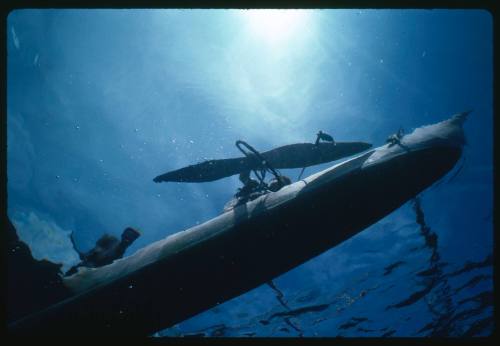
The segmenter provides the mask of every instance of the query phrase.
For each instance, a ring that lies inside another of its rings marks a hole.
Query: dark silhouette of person
[[[333,142],[331,143],[335,144],[335,142],[332,136],[320,130],[317,134],[317,139],[316,137],[315,145],[318,145],[320,141]]]
[[[259,183],[258,181],[250,177],[250,171],[245,171],[240,173],[239,178],[243,185],[243,187],[239,188],[231,200],[224,206],[223,210],[228,211],[239,205],[253,200],[266,193],[267,193],[267,184],[264,182]]]
[[[259,184],[259,182],[253,179],[248,175],[251,174],[247,171],[240,174],[239,178],[244,185],[234,196],[239,199],[240,203],[252,200],[269,191],[275,192],[282,188],[283,186],[291,184],[291,180],[287,176],[281,175],[270,180],[268,185],[265,183]]]
[[[95,247],[86,253],[81,252],[77,248],[73,238],[73,233],[71,236],[71,240],[76,251],[78,252],[81,262],[70,269],[65,275],[68,276],[77,272],[77,268],[82,266],[94,268],[103,266],[111,263],[115,260],[123,257],[123,255],[128,247],[140,236],[140,232],[128,226],[123,232],[120,240],[113,236],[105,233],[96,243]]]
[[[245,171],[239,174],[239,180],[243,183],[243,187],[238,189],[238,191],[235,195],[235,197],[244,199],[245,198],[249,196],[253,193],[258,191],[259,189],[259,185],[260,185],[258,181],[250,177],[250,171]]]

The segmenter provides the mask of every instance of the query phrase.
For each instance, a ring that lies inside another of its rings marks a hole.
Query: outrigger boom
[[[259,154],[276,169],[293,168],[301,168],[333,161],[362,152],[370,148],[372,144],[361,142],[348,142],[326,143],[321,142],[316,144],[310,143],[299,143],[282,146]],[[154,182],[205,182],[217,180],[247,171],[260,169],[262,165],[261,161],[255,156],[247,156],[235,158],[208,160],[198,164],[192,165],[160,175],[154,178]]]

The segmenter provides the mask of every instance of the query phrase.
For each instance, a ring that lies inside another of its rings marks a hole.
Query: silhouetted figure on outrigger
[[[284,186],[291,184],[291,180],[286,176],[280,174],[276,177],[272,178],[268,183],[263,182],[259,183],[257,180],[250,178],[250,173],[251,172],[247,171],[240,174],[239,179],[243,183],[243,187],[239,188],[232,200],[229,201],[224,208],[224,212],[225,211],[229,210],[236,206],[253,200],[257,198],[270,192],[275,192],[279,190]]]
[[[246,142],[239,140],[235,143],[237,147],[244,155],[252,160],[260,162],[259,169],[252,170],[259,181],[250,178],[250,171],[244,171],[240,173],[239,178],[243,185],[229,202],[225,205],[223,210],[227,211],[239,205],[255,199],[270,192],[276,192],[284,186],[290,184],[291,180],[274,169],[270,163],[256,150]],[[267,183],[264,181],[266,172],[270,172],[274,177]]]
[[[90,268],[100,267],[112,263],[113,261],[122,257],[128,247],[140,236],[140,232],[128,226],[123,232],[120,240],[113,236],[105,233],[96,243],[95,247],[86,253],[79,251],[73,239],[73,232],[71,235],[71,239],[74,248],[79,255],[81,262],[70,269],[65,275],[68,276],[76,273],[78,267],[92,267]]]
[[[243,187],[239,188],[235,196],[236,197],[241,199],[249,200],[254,199],[249,197],[252,195],[258,194],[255,198],[257,197],[262,194],[261,192],[267,187],[267,183],[260,184],[257,180],[250,178],[250,171],[246,171],[239,174],[239,180],[243,183]]]
[[[323,132],[321,130],[317,133],[317,137],[316,140],[315,145],[318,145],[320,141],[321,140],[326,142],[330,142],[334,144],[335,146],[335,142],[332,136]]]

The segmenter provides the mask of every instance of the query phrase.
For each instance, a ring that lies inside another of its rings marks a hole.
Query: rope
[[[304,172],[306,167],[303,167],[297,179],[297,181],[301,179],[302,175]]]
[[[263,179],[264,181],[266,169],[270,171],[274,175],[279,182],[280,180],[280,175],[260,153],[250,145],[244,141],[240,140],[236,140],[236,146],[246,157],[250,157],[251,154],[245,151],[241,146],[245,146],[247,150],[251,152],[260,160],[261,164],[264,168],[261,168],[260,175],[257,170],[252,170],[259,179],[262,185]]]

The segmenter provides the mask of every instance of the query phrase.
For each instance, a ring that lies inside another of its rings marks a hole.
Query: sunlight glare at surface
[[[305,27],[304,25],[309,14],[309,11],[305,10],[295,10],[291,9],[287,10],[273,9],[254,9],[254,10],[245,10],[245,16],[248,22],[250,33],[256,35],[259,39],[263,39],[271,43],[275,44],[284,42]]]

